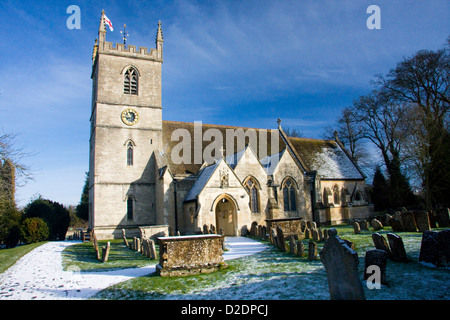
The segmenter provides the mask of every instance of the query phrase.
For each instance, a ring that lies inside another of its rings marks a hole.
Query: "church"
[[[139,47],[106,41],[105,15],[103,11],[92,57],[92,105],[90,119],[89,190],[89,228],[94,229],[99,239],[121,238],[123,228],[130,235],[139,235],[139,228],[150,227],[166,229],[171,234],[197,234],[202,232],[204,226],[211,226],[229,236],[246,235],[253,222],[264,225],[267,219],[301,218],[315,222],[319,225],[334,224],[357,218],[367,218],[373,211],[366,191],[365,176],[336,135],[334,140],[326,140],[289,137],[283,130],[280,118],[275,125],[276,129],[250,128],[163,120],[161,80],[163,57],[163,31],[159,22],[156,34],[156,48]]]

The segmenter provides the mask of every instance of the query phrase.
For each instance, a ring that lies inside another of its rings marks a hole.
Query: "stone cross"
[[[357,253],[355,251],[348,247],[346,243],[338,237],[336,229],[333,228],[328,230],[328,235],[329,237],[320,253],[320,258],[325,267],[329,286],[330,299],[335,300],[365,300],[365,296],[361,282],[358,273],[358,266],[359,262]]]

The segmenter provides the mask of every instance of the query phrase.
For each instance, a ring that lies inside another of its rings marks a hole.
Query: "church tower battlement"
[[[163,43],[161,23],[159,22],[156,34],[156,48],[138,47],[132,45],[116,44],[106,41],[105,13],[102,12],[98,34],[98,39],[94,45],[92,71],[92,103],[91,114],[89,183],[90,187],[89,226],[95,229],[99,237],[109,237],[117,233],[121,233],[121,229],[136,229],[140,226],[156,224],[155,178],[155,161],[152,153],[162,148],[162,101],[161,78],[163,57],[162,53]]]

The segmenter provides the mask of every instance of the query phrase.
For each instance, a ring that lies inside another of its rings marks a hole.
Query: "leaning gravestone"
[[[283,252],[286,252],[286,247],[284,235],[282,228],[279,226],[277,226],[276,229],[277,234],[278,246]]]
[[[429,215],[427,211],[415,211],[414,214],[415,219],[417,227],[419,232],[422,232],[431,230]]]
[[[444,208],[446,209],[441,209],[437,211],[437,218],[439,227],[450,227],[450,209],[448,208]]]
[[[297,249],[294,236],[291,236],[289,239],[290,244],[289,242],[290,253],[296,255],[296,251]]]
[[[379,267],[380,271],[380,283],[382,284],[386,284],[386,271],[387,255],[386,251],[378,249],[374,249],[366,251],[365,258],[365,264],[364,279],[366,280],[374,273],[368,272],[368,268],[371,266],[375,266]]]
[[[126,229],[122,229],[122,237],[124,244],[128,247],[129,245],[126,237],[125,230]]]
[[[419,257],[419,261],[430,263],[437,265],[437,247],[438,245],[437,240],[437,236],[438,232],[436,231],[424,231],[422,237],[422,238]]]
[[[354,232],[354,234],[359,234],[361,233],[361,229],[359,223],[355,221],[353,224]]]
[[[373,233],[372,236],[373,242],[375,246],[376,249],[382,250],[386,252],[389,258],[391,256],[391,252],[387,241],[380,233]]]
[[[297,248],[296,251],[296,255],[300,257],[303,257],[305,252],[304,249],[304,245],[302,241],[297,241],[296,244]]]
[[[308,253],[308,260],[312,261],[316,260],[317,254],[317,243],[311,241],[309,242]]]
[[[376,231],[383,229],[383,225],[382,224],[379,220],[375,219],[374,218],[371,222],[372,228],[373,228],[375,232]]]
[[[328,232],[329,237],[320,253],[320,258],[326,269],[330,295],[330,299],[335,300],[365,300],[365,297],[361,281],[360,281],[358,273],[358,266],[359,262],[357,253],[348,247],[347,244],[338,237],[336,229],[332,228]]]
[[[400,262],[408,262],[409,260],[407,257],[403,242],[401,237],[397,235],[392,233],[388,233],[387,236],[391,251],[391,258],[393,261]]]
[[[110,249],[110,242],[108,241],[105,247],[102,247],[102,259],[101,257],[102,262],[107,262],[108,260]]]
[[[402,212],[401,216],[403,224],[405,231],[412,232],[417,232],[417,226],[414,217],[414,213],[409,211],[405,211],[407,212]]]

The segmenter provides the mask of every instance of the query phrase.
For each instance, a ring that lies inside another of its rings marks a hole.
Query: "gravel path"
[[[155,265],[138,268],[134,268],[102,272],[93,272],[63,271],[62,266],[62,252],[66,247],[81,242],[79,241],[59,241],[55,242],[49,242],[35,249],[24,256],[0,276],[0,300],[8,299],[19,300],[33,300],[87,299],[101,290],[114,284],[125,281],[131,278],[147,275],[155,271]],[[224,253],[224,260],[234,259],[259,252],[266,249],[265,245],[251,239],[240,237],[226,237],[226,246],[230,249]]]

